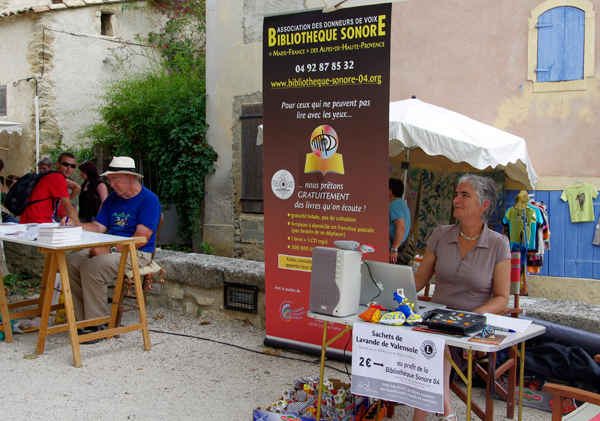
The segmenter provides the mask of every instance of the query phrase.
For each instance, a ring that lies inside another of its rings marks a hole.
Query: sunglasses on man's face
[[[70,167],[69,166],[74,169],[76,168],[76,164],[71,164],[67,162],[60,162],[60,164],[66,168]]]

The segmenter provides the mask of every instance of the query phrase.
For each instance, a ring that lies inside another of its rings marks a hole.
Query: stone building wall
[[[135,4],[121,0],[82,0],[53,4],[49,1],[23,1],[13,4],[0,4],[0,23],[0,52],[3,62],[12,65],[0,67],[0,82],[6,86],[8,107],[5,120],[21,123],[23,128],[22,136],[0,132],[0,146],[10,149],[0,153],[0,157],[5,163],[5,174],[22,175],[36,168],[36,144],[34,99],[36,92],[39,98],[40,156],[48,155],[44,151],[62,142],[67,146],[78,147],[86,141],[80,137],[83,128],[96,122],[98,98],[104,91],[103,80],[123,77],[107,60],[111,50],[122,46],[125,41],[134,41],[136,34],[146,34],[161,27],[163,17],[152,4],[144,1],[136,2],[141,6],[148,6],[147,10],[121,9],[122,3]],[[101,30],[102,15],[111,15],[111,35],[102,35]],[[132,64],[140,69],[144,64],[145,59],[134,58]]]

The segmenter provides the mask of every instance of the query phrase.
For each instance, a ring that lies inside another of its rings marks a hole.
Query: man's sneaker
[[[108,324],[102,324],[104,325],[94,326],[90,326],[86,328],[85,329],[84,334],[92,333],[104,330],[106,330],[108,326]],[[86,345],[92,344],[95,344],[102,341],[106,339],[107,338],[99,338],[97,339],[90,340],[83,342],[80,343]]]

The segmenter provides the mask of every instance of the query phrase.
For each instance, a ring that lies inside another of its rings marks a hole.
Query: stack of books
[[[37,239],[38,243],[55,244],[59,244],[76,242],[80,240],[82,235],[82,227],[66,226],[58,226],[54,227],[39,227]]]
[[[26,231],[27,229],[27,225],[14,223],[0,223],[0,233],[13,233],[17,232]]]

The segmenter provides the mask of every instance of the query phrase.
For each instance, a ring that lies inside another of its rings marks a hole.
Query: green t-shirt
[[[524,214],[527,222],[526,226],[527,244],[535,244],[532,239],[532,235],[535,236],[535,232],[531,229],[537,221],[535,211],[528,207],[525,210],[512,207],[507,210],[503,219],[503,223],[509,225],[509,237],[511,249],[516,244],[523,246],[525,246]]]
[[[565,189],[560,197],[564,201],[568,201],[572,223],[594,221],[593,199],[597,198],[598,193],[595,187],[584,183],[580,185],[573,185]]]

